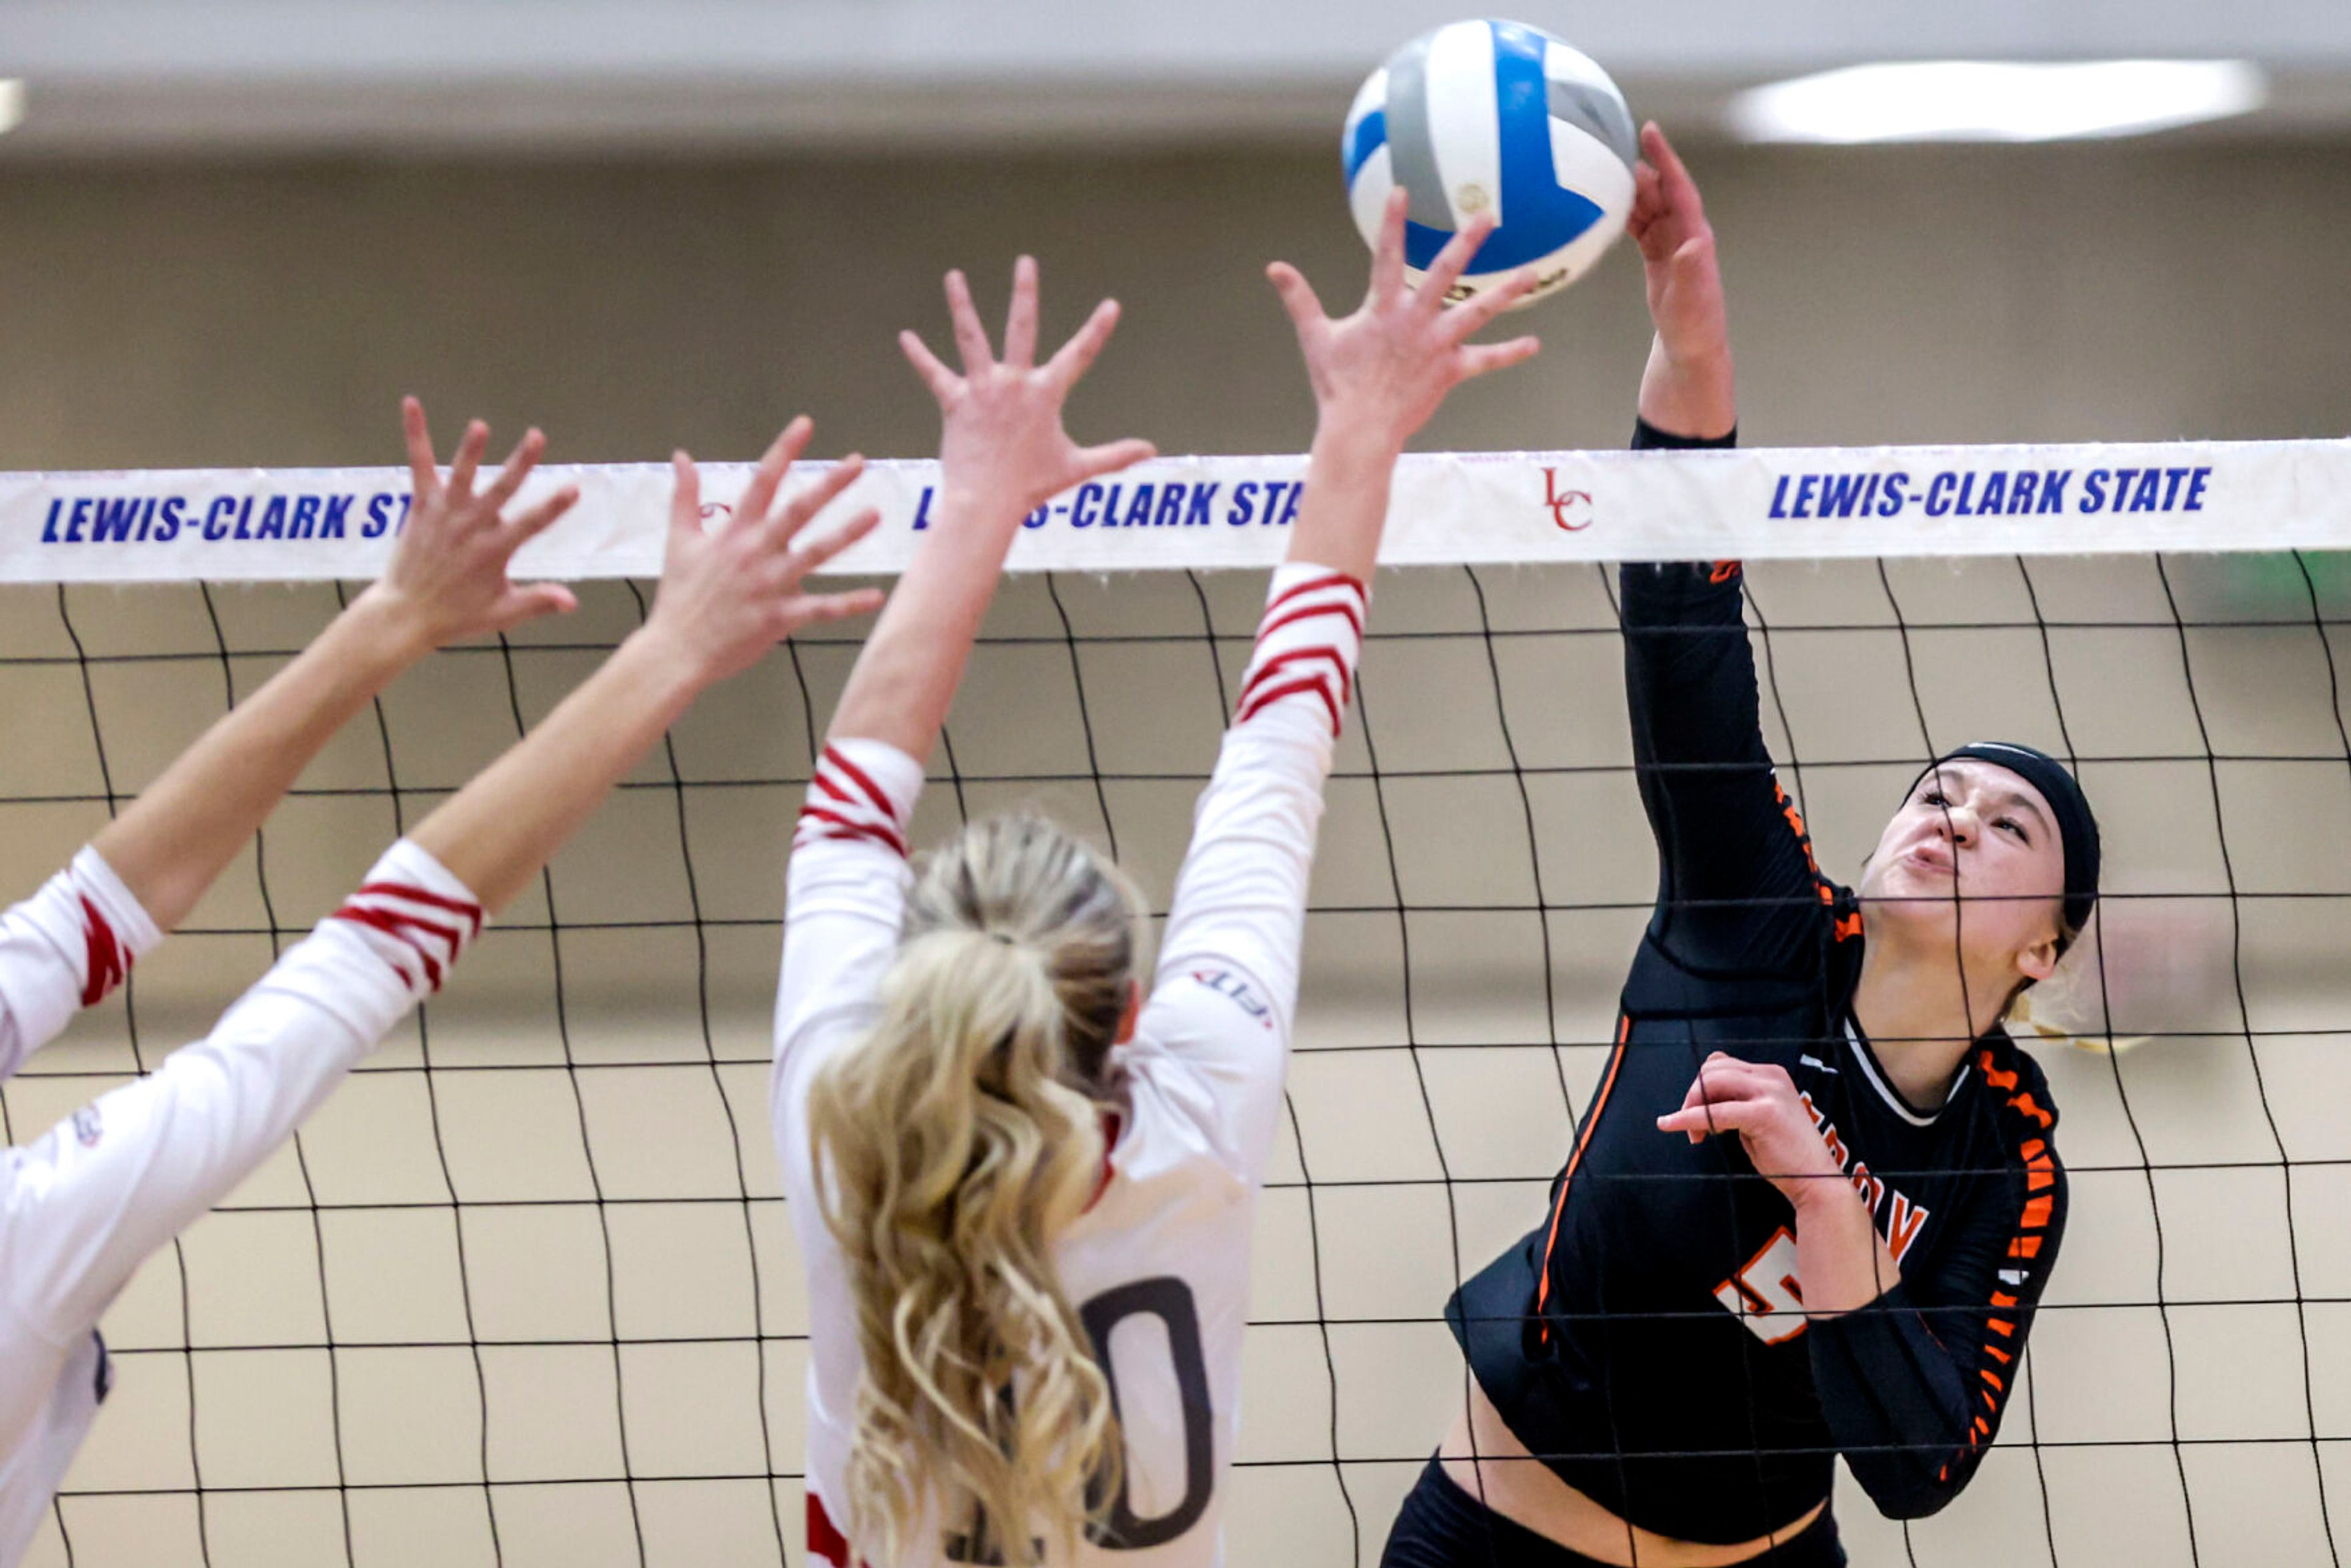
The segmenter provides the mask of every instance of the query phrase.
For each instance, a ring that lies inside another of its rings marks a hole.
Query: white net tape
[[[1609,452],[1411,455],[1399,465],[1383,560],[1391,566],[1655,559],[1838,559],[1882,555],[1972,556],[2329,548],[2351,540],[2351,441],[1766,450],[1685,454]],[[0,581],[308,580],[372,576],[385,558],[408,501],[404,469],[361,468],[0,475]],[[1267,567],[1280,558],[1283,526],[1295,517],[1305,463],[1294,455],[1166,458],[1056,498],[1036,515],[1010,557],[1013,570]],[[575,512],[522,554],[517,573],[569,580],[655,575],[672,486],[665,465],[541,467],[524,499],[570,482],[582,491]],[[835,564],[840,573],[883,574],[902,570],[933,514],[935,463],[877,462],[841,503],[879,507],[883,527]],[[706,465],[705,507],[721,507],[741,490],[750,465]]]

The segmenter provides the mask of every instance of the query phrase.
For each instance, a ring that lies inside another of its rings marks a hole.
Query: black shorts
[[[1381,1568],[1609,1568],[1605,1564],[1559,1544],[1497,1513],[1455,1482],[1434,1458],[1402,1506],[1381,1558]],[[1739,1568],[1842,1568],[1846,1563],[1832,1513],[1826,1511],[1802,1534],[1740,1564]]]

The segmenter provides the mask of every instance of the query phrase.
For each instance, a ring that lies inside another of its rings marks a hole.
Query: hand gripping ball
[[[1506,20],[1450,23],[1407,43],[1365,81],[1349,111],[1343,140],[1343,166],[1353,214],[1367,242],[1375,244],[1384,204],[1397,183],[1410,193],[1405,256],[1415,283],[1458,226],[1482,212],[1494,212],[1499,225],[1480,248],[1453,295],[1465,298],[1523,267],[1536,268],[1538,281],[1528,300],[1560,290],[1589,271],[1622,232],[1632,206],[1638,147],[1634,120],[1614,83],[1592,59],[1539,28]]]

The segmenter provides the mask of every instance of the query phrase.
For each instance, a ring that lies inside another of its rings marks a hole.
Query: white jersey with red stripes
[[[32,1542],[112,1382],[97,1323],[141,1262],[255,1170],[415,1002],[432,991],[483,924],[474,896],[428,852],[404,840],[382,856],[360,890],[232,1006],[208,1037],[172,1052],[154,1072],[106,1092],[34,1142],[0,1154],[0,1568],[12,1568]],[[95,851],[86,848],[36,895],[0,916],[0,1076],[56,1036],[78,1008],[96,1004],[161,937],[144,909]]]
[[[1061,1286],[1106,1361],[1125,1444],[1124,1477],[1104,1536],[1081,1549],[1081,1563],[1135,1568],[1207,1568],[1223,1561],[1221,1524],[1237,1436],[1254,1206],[1276,1138],[1297,991],[1305,904],[1326,779],[1360,649],[1365,599],[1362,585],[1330,570],[1292,564],[1276,572],[1257,644],[1177,881],[1147,1002],[1132,1041],[1112,1052],[1117,1122],[1101,1195],[1054,1249]],[[809,1274],[811,1353],[807,1385],[810,1554],[814,1561],[847,1564],[845,1474],[862,1363],[846,1269],[820,1210],[805,1114],[810,1081],[836,1052],[855,1050],[878,1016],[877,988],[897,949],[904,911],[906,828],[923,775],[918,761],[878,741],[847,739],[826,747],[795,837],[778,1018],[774,1114],[789,1211]],[[968,1560],[975,1521],[932,1518],[909,1564]]]

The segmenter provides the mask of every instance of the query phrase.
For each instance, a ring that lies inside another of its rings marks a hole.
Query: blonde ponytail
[[[2011,1037],[2049,1045],[2069,1045],[2098,1055],[2124,1051],[2143,1043],[2147,1036],[2116,1036],[2105,1020],[2107,1010],[2102,966],[2104,946],[2095,940],[2083,940],[2087,929],[2065,932],[2065,948],[2052,977],[2032,987],[2019,988],[2002,1019]]]
[[[1099,1096],[1134,969],[1134,902],[1114,871],[1043,818],[1020,814],[977,822],[919,865],[900,949],[881,987],[881,1017],[868,1040],[836,1055],[810,1084],[810,1131],[830,1228],[847,1262],[863,1361],[849,1465],[849,1536],[874,1568],[927,1555],[908,1538],[933,1506],[942,1529],[967,1534],[980,1520],[1005,1563],[1030,1563],[1044,1542],[1072,1552],[1094,1506],[1114,1493],[1120,1446],[1109,1386],[1052,1265],[1052,1242],[1089,1203],[1100,1171]]]

